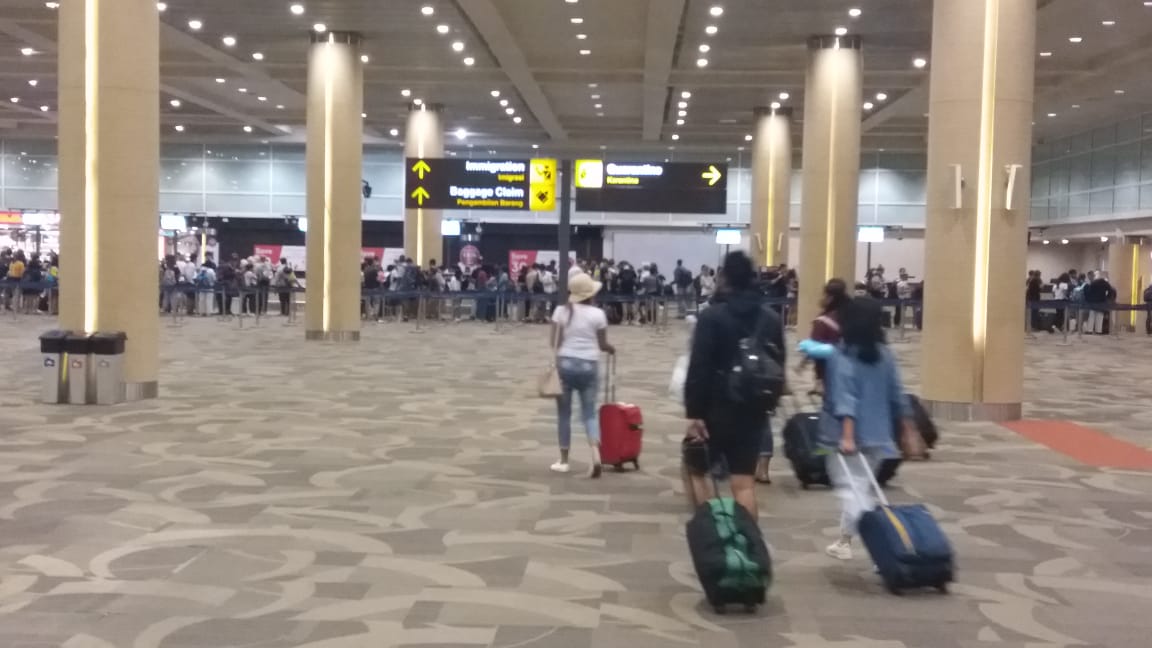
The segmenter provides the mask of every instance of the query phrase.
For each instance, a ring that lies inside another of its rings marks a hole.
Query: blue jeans
[[[560,449],[569,449],[571,444],[571,423],[573,392],[579,393],[581,408],[581,415],[589,442],[594,445],[598,445],[600,441],[600,433],[598,417],[597,400],[599,384],[599,373],[598,362],[560,356],[557,360],[557,367],[561,385],[561,395],[557,400],[558,432]]]

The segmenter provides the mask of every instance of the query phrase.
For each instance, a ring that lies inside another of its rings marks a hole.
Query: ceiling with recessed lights
[[[925,142],[930,53],[931,3],[927,0],[294,0],[169,0],[161,4],[161,115],[166,139],[195,141],[231,138],[303,140],[308,32],[326,29],[359,31],[364,35],[366,138],[370,141],[399,141],[409,101],[421,100],[445,105],[445,131],[466,133],[469,142],[510,146],[547,145],[577,151],[606,145],[639,150],[676,144],[684,150],[731,150],[744,144],[755,107],[777,103],[795,108],[797,146],[801,135],[807,36],[842,31],[864,37],[865,95],[862,99],[865,149],[922,150]],[[1152,8],[1139,0],[1038,0],[1036,137],[1055,137],[1152,107]],[[50,137],[55,134],[56,10],[43,0],[4,0],[0,20],[0,137]]]

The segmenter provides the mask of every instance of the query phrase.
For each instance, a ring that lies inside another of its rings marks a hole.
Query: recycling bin
[[[89,377],[90,336],[82,333],[69,333],[64,338],[63,345],[65,365],[63,371],[63,380],[67,386],[68,404],[85,404],[87,400]]]
[[[49,404],[67,403],[67,385],[65,381],[64,342],[70,331],[52,330],[41,335],[39,339],[42,356],[41,373],[41,402]]]
[[[89,375],[93,383],[90,389],[88,402],[100,405],[113,405],[125,401],[125,387],[123,373],[123,365],[127,336],[122,332],[99,332],[90,337]]]

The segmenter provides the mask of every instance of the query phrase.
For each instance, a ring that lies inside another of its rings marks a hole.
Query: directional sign
[[[468,160],[433,158],[407,158],[406,163],[405,207],[413,209],[526,210],[539,211],[554,210],[556,203],[556,161],[549,159],[525,160]]]
[[[607,162],[600,160],[577,160],[575,164],[576,206],[577,211],[722,214],[727,212],[727,165],[722,163],[681,163]]]

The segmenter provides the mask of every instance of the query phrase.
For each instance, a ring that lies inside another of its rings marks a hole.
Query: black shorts
[[[730,474],[751,476],[755,474],[760,453],[762,433],[754,431],[750,433],[746,430],[713,430],[710,425],[708,444],[711,461],[715,464],[724,461]]]

